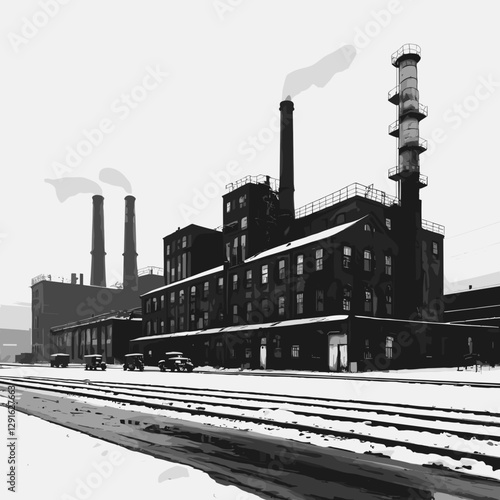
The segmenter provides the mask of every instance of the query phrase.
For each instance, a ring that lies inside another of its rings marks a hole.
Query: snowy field
[[[111,444],[22,413],[17,413],[17,423],[19,439],[17,450],[18,454],[17,487],[15,494],[8,496],[6,481],[2,481],[0,497],[21,500],[74,500],[79,499],[102,500],[153,498],[166,499],[256,500],[261,498],[231,486],[224,486],[214,481],[205,473],[191,467],[161,460]],[[0,422],[7,422],[7,412],[5,407],[0,407]],[[4,461],[2,478],[6,478],[6,465]]]
[[[494,413],[498,416],[478,415],[477,420],[500,421],[500,388],[445,385],[441,382],[480,383],[500,383],[500,368],[462,371],[448,369],[383,372],[346,375],[307,373],[305,377],[297,377],[291,372],[273,372],[267,376],[265,371],[252,371],[253,376],[234,370],[213,370],[209,373],[172,373],[150,368],[143,372],[125,372],[118,366],[112,366],[106,371],[85,371],[83,367],[53,368],[42,366],[0,366],[0,376],[45,377],[79,381],[88,391],[88,396],[78,400],[100,407],[100,411],[113,418],[113,412],[123,410],[123,404],[92,400],[93,386],[88,381],[132,383],[172,388],[195,388],[272,394],[278,396],[293,396],[407,405],[454,410],[457,416],[461,410]],[[72,457],[67,461],[56,459],[58,472],[63,461],[67,471],[64,481],[56,484],[61,491],[50,495],[50,499],[103,498],[131,498],[146,491],[160,498],[233,499],[243,500],[257,497],[234,487],[221,486],[204,473],[188,466],[157,459],[18,413],[20,468],[18,483],[20,498],[35,498],[40,484],[44,483],[54,469],[54,450],[54,442],[60,452],[57,456]],[[394,427],[373,427],[365,423],[323,422],[319,413],[316,417],[301,417],[288,410],[286,406],[273,409],[262,408],[233,414],[259,415],[276,422],[277,428],[210,417],[134,406],[134,410],[150,417],[180,419],[195,425],[223,427],[230,431],[248,431],[257,435],[270,435],[313,445],[360,453],[374,453],[408,464],[439,464],[463,474],[500,480],[500,472],[476,459],[446,460],[440,455],[414,453],[404,447],[404,437],[412,442],[500,457],[500,438],[489,441],[462,440],[452,435],[402,431],[395,427],[406,419],[396,415],[393,421]],[[352,439],[340,439],[279,428],[279,422],[306,422],[325,429],[341,430],[355,429]],[[387,381],[368,381],[367,377],[432,380],[435,384],[414,383],[410,384]],[[371,445],[369,435],[401,441],[402,446]],[[414,409],[417,422],[419,412],[426,413],[426,409]],[[133,478],[138,470],[142,472],[140,482]],[[496,436],[498,428],[492,427],[488,432]],[[462,424],[450,424],[450,432],[454,425],[459,429]],[[112,456],[116,458],[114,466],[110,461]],[[154,402],[154,393],[147,400]],[[435,423],[427,420],[430,429]],[[439,429],[443,422],[435,422]],[[378,420],[375,412],[372,421]],[[486,430],[477,427],[479,433]]]

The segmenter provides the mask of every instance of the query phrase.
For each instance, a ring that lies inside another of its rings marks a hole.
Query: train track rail
[[[416,453],[436,454],[457,460],[470,459],[481,461],[495,469],[500,469],[500,414],[494,413],[380,403],[356,400],[344,400],[299,396],[278,396],[274,394],[254,392],[226,391],[199,388],[169,387],[154,385],[75,380],[35,377],[26,378],[1,376],[0,385],[15,385],[16,388],[66,396],[110,401],[161,410],[271,426],[344,439],[357,439],[390,447],[402,446]],[[424,433],[447,443],[439,445],[423,442],[418,435],[412,435],[408,431]],[[489,452],[477,452],[478,444]],[[280,411],[287,412],[284,419]],[[389,429],[392,437],[386,436]]]

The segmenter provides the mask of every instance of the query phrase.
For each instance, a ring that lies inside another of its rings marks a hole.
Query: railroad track
[[[346,374],[319,372],[288,373],[285,371],[260,371],[256,370],[244,371],[221,371],[205,370],[201,367],[194,370],[193,374],[213,375],[246,376],[280,377],[303,378],[313,378],[333,380],[343,380],[360,382],[364,381],[371,382],[378,382],[410,384],[438,385],[463,387],[484,388],[495,388],[500,389],[500,382],[468,381],[432,380],[433,379],[391,377],[361,376],[354,374]],[[52,368],[48,365],[24,365],[4,363],[0,363],[0,366],[6,366],[14,368],[24,367],[31,368]],[[150,366],[145,366],[145,372],[159,372],[159,370]],[[69,364],[69,368],[84,368],[84,365]]]
[[[15,385],[17,389],[33,390],[74,397],[97,399],[167,411],[270,426],[343,439],[357,439],[390,447],[402,446],[416,453],[435,454],[456,460],[469,459],[481,461],[495,469],[500,469],[500,414],[484,412],[381,403],[356,400],[344,400],[302,396],[281,396],[267,393],[234,391],[138,384],[118,382],[114,383],[35,377],[24,378],[1,376],[0,385]]]

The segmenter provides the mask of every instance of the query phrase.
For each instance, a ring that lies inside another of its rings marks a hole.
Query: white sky
[[[387,101],[387,93],[396,83],[396,70],[390,63],[390,55],[405,43],[418,43],[423,50],[419,73],[420,102],[429,106],[429,117],[421,123],[421,137],[430,140],[436,128],[447,138],[422,158],[421,171],[429,177],[429,186],[421,191],[424,218],[447,226],[445,273],[449,282],[499,271],[500,219],[498,212],[498,163],[491,154],[498,139],[497,117],[500,105],[498,1],[361,1],[221,0],[229,9],[218,14],[213,1],[117,0],[69,0],[43,27],[32,29],[32,38],[20,41],[27,19],[44,23],[39,2],[25,0],[0,4],[0,58],[4,67],[0,81],[0,162],[3,174],[0,186],[0,304],[29,303],[31,278],[42,273],[69,278],[71,272],[85,273],[85,284],[90,281],[91,193],[79,194],[60,203],[54,189],[44,179],[57,177],[53,163],[64,163],[68,147],[75,148],[84,138],[84,131],[96,128],[104,118],[112,130],[68,176],[83,177],[97,182],[102,168],[116,168],[130,181],[136,201],[138,265],[163,266],[162,237],[190,222],[210,227],[220,226],[223,189],[208,192],[213,197],[198,214],[187,218],[181,209],[192,206],[196,191],[210,190],[211,175],[225,170],[229,161],[238,162],[239,174],[228,174],[229,181],[261,173],[279,177],[279,134],[253,157],[238,150],[241,144],[268,127],[279,107],[285,77],[293,71],[310,65],[348,43],[360,49],[350,67],[321,88],[313,86],[294,98],[296,208],[356,181],[395,194],[395,183],[387,179],[387,170],[396,164],[396,140],[387,134],[387,126],[395,120],[396,107]],[[125,190],[100,181],[104,198],[108,285],[121,279]],[[141,83],[150,67],[169,73],[129,115],[116,101]],[[481,79],[495,83],[478,90],[483,101],[473,96]],[[456,106],[464,106],[468,117],[461,117]]]

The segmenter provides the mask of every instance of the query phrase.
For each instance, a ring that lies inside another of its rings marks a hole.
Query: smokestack
[[[84,277],[82,276],[84,276],[81,272],[80,275],[80,280],[79,284],[82,285],[84,284]]]
[[[280,212],[284,215],[294,218],[295,211],[294,204],[294,166],[293,143],[293,114],[294,106],[289,95],[285,100],[280,103],[281,120],[280,133],[280,183],[279,190]]]
[[[106,287],[105,264],[104,233],[103,196],[99,195],[95,195],[92,197],[93,203],[92,243],[92,248],[91,253],[92,257],[91,264],[91,274],[90,285]]]
[[[135,215],[135,197],[130,195],[125,197],[125,216],[124,239],[124,251],[123,255],[124,259],[123,282],[123,290],[128,289],[134,291],[138,291],[138,276],[137,263],[136,240]]]

